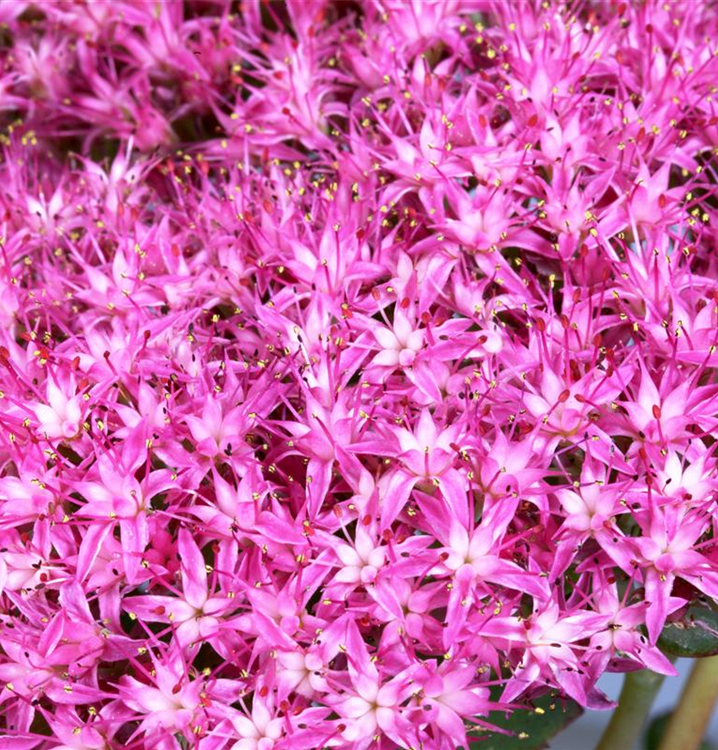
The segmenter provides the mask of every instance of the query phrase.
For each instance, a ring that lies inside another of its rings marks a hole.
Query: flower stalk
[[[680,747],[684,750],[697,750],[706,733],[706,729],[718,696],[718,656],[696,659],[678,704],[669,719],[658,750],[669,750]]]
[[[649,712],[666,676],[647,670],[641,670],[626,674],[619,700],[618,706],[614,711],[610,720],[595,750],[632,750],[645,724]]]

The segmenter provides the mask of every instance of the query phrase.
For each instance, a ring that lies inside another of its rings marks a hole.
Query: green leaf
[[[718,654],[718,613],[706,607],[698,605],[691,605],[680,621],[667,624],[660,635],[657,646],[667,655],[678,657],[704,657]]]
[[[511,731],[512,735],[505,735],[494,732],[483,733],[481,739],[471,744],[472,750],[538,750],[546,747],[549,740],[564,729],[582,713],[582,708],[572,700],[559,698],[551,693],[533,701],[533,710],[516,709],[507,718],[505,712],[492,712],[487,719],[491,724]]]
[[[645,734],[644,745],[645,750],[657,750],[659,746],[668,720],[670,716],[670,711],[657,716],[651,722]],[[697,750],[716,750],[716,746],[704,739]]]

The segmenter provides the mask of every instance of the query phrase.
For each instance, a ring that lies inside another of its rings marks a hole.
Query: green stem
[[[665,676],[646,670],[626,673],[618,705],[611,717],[610,721],[603,734],[595,750],[632,750],[640,734],[648,714],[663,681]]]
[[[679,747],[683,750],[697,750],[703,740],[718,694],[718,656],[697,658],[677,706],[669,718],[658,750],[674,750]]]

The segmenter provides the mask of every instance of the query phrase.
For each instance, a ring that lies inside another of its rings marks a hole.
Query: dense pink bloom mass
[[[10,750],[370,750],[455,750],[491,730],[491,711],[527,706],[545,693],[595,709],[610,705],[595,685],[605,670],[675,672],[656,644],[663,627],[693,603],[718,599],[716,436],[718,432],[718,10],[709,2],[520,0],[118,0],[99,2],[0,2],[0,744]]]

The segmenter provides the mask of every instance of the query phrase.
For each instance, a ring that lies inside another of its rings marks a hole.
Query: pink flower
[[[426,669],[426,673],[419,678],[421,693],[418,699],[420,706],[422,722],[433,723],[458,746],[466,746],[467,740],[463,717],[471,719],[486,714],[490,706],[488,688],[469,687],[473,681],[474,671],[472,666],[452,666],[450,662],[444,662],[441,668],[434,670]]]
[[[681,578],[712,598],[718,597],[718,570],[712,561],[693,548],[708,526],[710,520],[703,513],[687,511],[676,504],[653,508],[651,520],[648,524],[642,524],[644,535],[624,541],[623,548],[618,540],[606,550],[627,573],[635,567],[631,549],[637,557],[636,564],[643,572],[647,606],[646,621],[651,644],[655,644],[668,615],[670,598],[675,580]]]
[[[231,720],[234,727],[241,738],[231,745],[232,750],[271,750],[284,734],[284,720],[280,717],[274,715],[274,705],[271,692],[264,688],[255,698],[252,705],[251,718],[239,714],[232,716]],[[266,693],[263,697],[262,692]]]
[[[78,436],[83,426],[83,412],[85,411],[82,396],[75,394],[76,387],[74,377],[70,376],[64,388],[52,377],[48,378],[47,385],[47,405],[41,404],[32,407],[39,423],[39,432],[51,440],[64,439],[72,439]]]
[[[399,706],[411,693],[411,683],[407,675],[400,674],[389,681],[383,682],[376,667],[370,661],[367,649],[355,624],[350,622],[346,630],[348,669],[352,686],[337,696],[334,708],[344,722],[341,735],[359,750],[370,746],[375,735],[383,733],[401,746],[413,736],[415,731]]]
[[[186,530],[181,529],[178,536],[178,550],[182,582],[182,597],[156,595],[132,597],[125,600],[125,608],[135,616],[149,622],[169,622],[175,629],[177,644],[183,647],[196,643],[198,639],[207,639],[214,635],[221,627],[221,616],[225,611],[233,609],[233,602],[226,596],[211,596],[208,586],[207,574],[200,549]]]
[[[153,656],[154,672],[150,683],[141,682],[134,677],[124,676],[120,678],[120,696],[129,708],[146,717],[141,720],[143,729],[151,733],[155,730],[171,733],[179,731],[191,736],[194,721],[201,702],[201,693],[203,688],[201,680],[188,681],[183,669],[181,655],[175,654],[159,663]]]
[[[509,647],[518,651],[519,660],[502,695],[502,701],[510,702],[540,678],[547,679],[559,686],[580,703],[585,704],[586,694],[579,657],[573,647],[576,642],[591,636],[608,623],[608,617],[602,614],[584,611],[562,616],[557,602],[552,602],[525,619],[506,617],[496,617],[489,620],[484,627],[485,634],[507,642]]]
[[[311,0],[161,3],[0,2],[0,561],[0,699],[6,743],[28,749],[285,750],[453,750],[470,742],[467,726],[491,727],[487,713],[525,708],[548,690],[589,708],[608,707],[596,686],[605,671],[673,671],[657,645],[668,618],[718,599],[715,442],[718,431],[718,240],[713,167],[718,124],[710,94],[718,75],[718,13],[707,3],[572,3],[570,19],[559,3],[480,0]]]

